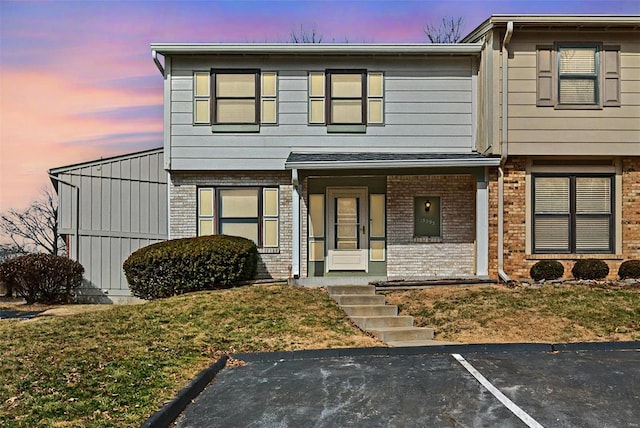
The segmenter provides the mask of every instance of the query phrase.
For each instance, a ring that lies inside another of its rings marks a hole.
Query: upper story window
[[[598,90],[598,64],[597,57],[598,51],[596,47],[558,47],[558,104],[581,105],[595,105],[599,103]]]
[[[257,131],[259,125],[272,124],[277,124],[277,74],[273,72],[261,72],[257,70],[213,70],[209,72],[195,72],[193,77],[194,83],[194,101],[193,116],[194,124],[214,125],[214,130],[231,131]]]
[[[565,43],[552,46],[537,46],[537,106],[552,106],[558,109],[599,109],[603,107],[620,106],[620,95],[619,46],[603,46],[599,44],[576,44]]]
[[[258,104],[259,94],[259,90],[258,71],[249,72],[243,71],[231,72],[221,71],[212,73],[214,83],[213,104],[213,123],[220,124],[259,124],[259,108]]]
[[[365,102],[366,94],[366,82],[365,78],[366,74],[364,71],[340,72],[328,71],[327,76],[328,82],[327,86],[328,104],[328,124],[364,124],[366,115],[366,106]]]
[[[364,132],[367,125],[384,123],[383,117],[384,113],[383,100],[384,95],[383,76],[382,72],[368,72],[364,70],[328,70],[324,72],[309,72],[309,123],[327,125],[329,131],[348,132]]]

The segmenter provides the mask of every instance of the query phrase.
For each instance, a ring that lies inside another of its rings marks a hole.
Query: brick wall
[[[218,173],[213,172],[191,173],[171,173],[170,188],[170,239],[197,236],[197,186],[278,186],[280,202],[279,230],[279,249],[270,248],[259,249],[260,257],[258,268],[258,278],[288,278],[292,254],[292,212],[291,208],[292,194],[291,178],[288,172],[230,172],[226,171]]]
[[[525,255],[526,227],[525,220],[527,206],[526,201],[526,158],[512,157],[504,167],[504,270],[511,278],[524,278],[529,276],[529,270],[532,263],[527,263]],[[496,204],[496,220],[497,218],[497,202]],[[496,228],[496,242],[497,240],[497,226]]]
[[[617,270],[622,261],[630,259],[640,259],[640,157],[631,157],[622,159],[622,189],[617,189],[622,199],[622,219],[616,219],[616,227],[622,227],[622,254],[614,255],[548,255],[526,256],[526,228],[532,226],[525,224],[526,209],[531,209],[526,202],[526,157],[511,157],[505,166],[504,200],[505,204],[504,225],[504,270],[513,279],[528,279],[531,266],[541,259],[556,259],[565,265],[565,278],[571,277],[571,269],[576,259],[596,257],[605,259],[610,268],[609,280],[617,278]],[[490,276],[494,277],[497,273],[497,177],[492,174],[490,185]]]
[[[474,177],[463,175],[448,175],[436,176],[423,175],[419,176],[387,176],[387,274],[391,278],[450,277],[454,276],[473,275],[475,270],[475,260],[474,255],[476,182]],[[423,238],[414,238],[414,196],[437,196],[441,197],[442,215],[442,223],[441,227],[442,239],[429,242]]]
[[[640,259],[640,157],[631,157],[622,159],[622,233],[623,239],[622,248],[624,259]]]

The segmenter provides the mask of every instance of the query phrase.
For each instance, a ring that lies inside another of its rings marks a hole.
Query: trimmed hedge
[[[554,260],[541,260],[536,263],[532,266],[530,270],[530,277],[536,281],[547,280],[554,280],[560,278],[564,275],[564,267],[560,261]]]
[[[47,254],[28,254],[11,259],[0,265],[0,281],[6,284],[8,288],[13,289],[17,296],[24,298],[27,304],[40,303],[50,304],[57,303],[70,303],[74,297],[74,292],[81,286],[84,270],[83,266],[76,261],[64,257]]]
[[[640,278],[640,260],[628,260],[623,262],[620,266],[618,270],[618,274],[620,279],[636,279]]]
[[[587,279],[592,280],[603,279],[609,274],[609,267],[605,261],[597,259],[583,259],[576,262],[572,269],[573,276],[577,279]]]
[[[244,238],[224,235],[214,235],[191,238],[177,239],[153,244],[135,251],[122,265],[132,294],[137,297],[148,300],[167,297],[207,289],[224,288],[236,282],[253,279],[257,271],[258,253],[255,242]]]

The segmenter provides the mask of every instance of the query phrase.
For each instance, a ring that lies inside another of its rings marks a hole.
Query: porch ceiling
[[[500,162],[500,157],[487,156],[477,153],[454,154],[448,153],[386,153],[380,152],[344,153],[308,153],[290,152],[285,164],[285,169],[349,169],[372,168],[404,168],[427,167],[463,167],[486,166],[498,166]]]

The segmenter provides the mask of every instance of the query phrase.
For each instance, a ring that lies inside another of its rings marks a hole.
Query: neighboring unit
[[[85,281],[79,297],[82,302],[121,303],[129,301],[131,294],[121,265],[132,252],[144,246],[167,239],[167,174],[163,167],[163,151],[161,148],[52,169],[48,172],[58,194],[59,233],[65,236],[70,257],[80,262],[85,269]]]
[[[534,16],[494,15],[462,41],[483,44],[480,80],[481,114],[479,118],[479,150],[488,154],[501,155],[503,162],[491,182],[491,204],[496,207],[497,215],[491,225],[492,259],[492,277],[499,271],[516,278],[527,277],[531,266],[540,259],[556,259],[565,263],[565,274],[570,276],[570,266],[577,258],[602,258],[610,265],[610,276],[615,278],[620,261],[640,258],[640,16]]]

